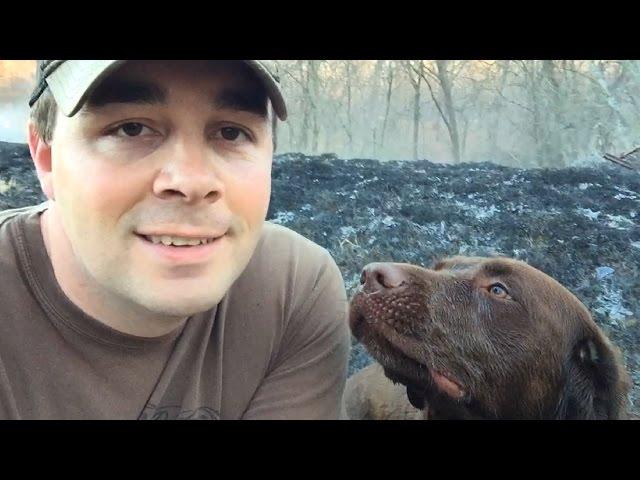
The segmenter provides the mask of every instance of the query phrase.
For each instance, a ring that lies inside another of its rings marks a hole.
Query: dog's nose
[[[360,282],[365,292],[372,293],[379,291],[398,287],[407,282],[407,276],[400,266],[389,263],[372,263],[364,267],[361,275]]]

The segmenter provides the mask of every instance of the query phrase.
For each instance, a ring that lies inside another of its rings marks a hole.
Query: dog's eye
[[[488,288],[489,292],[497,296],[504,298],[508,296],[509,294],[505,287],[501,284],[500,283],[496,283],[494,284],[493,284]]]

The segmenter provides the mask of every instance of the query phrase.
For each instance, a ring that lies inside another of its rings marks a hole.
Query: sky
[[[33,83],[36,60],[0,60],[0,141],[19,142],[26,143],[26,124],[29,108],[27,102]]]

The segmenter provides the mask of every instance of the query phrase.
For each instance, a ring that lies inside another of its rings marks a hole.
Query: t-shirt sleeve
[[[325,252],[323,265],[313,288],[300,303],[287,326],[279,352],[273,367],[260,385],[243,416],[244,419],[337,419],[343,416],[342,397],[346,381],[350,343],[350,336],[347,319],[348,305],[343,281],[339,269],[329,254]]]

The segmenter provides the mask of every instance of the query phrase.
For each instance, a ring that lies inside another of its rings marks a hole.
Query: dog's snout
[[[373,263],[366,266],[363,270],[361,275],[360,282],[365,292],[370,293],[398,287],[407,282],[407,277],[405,273],[400,267],[390,263]]]

